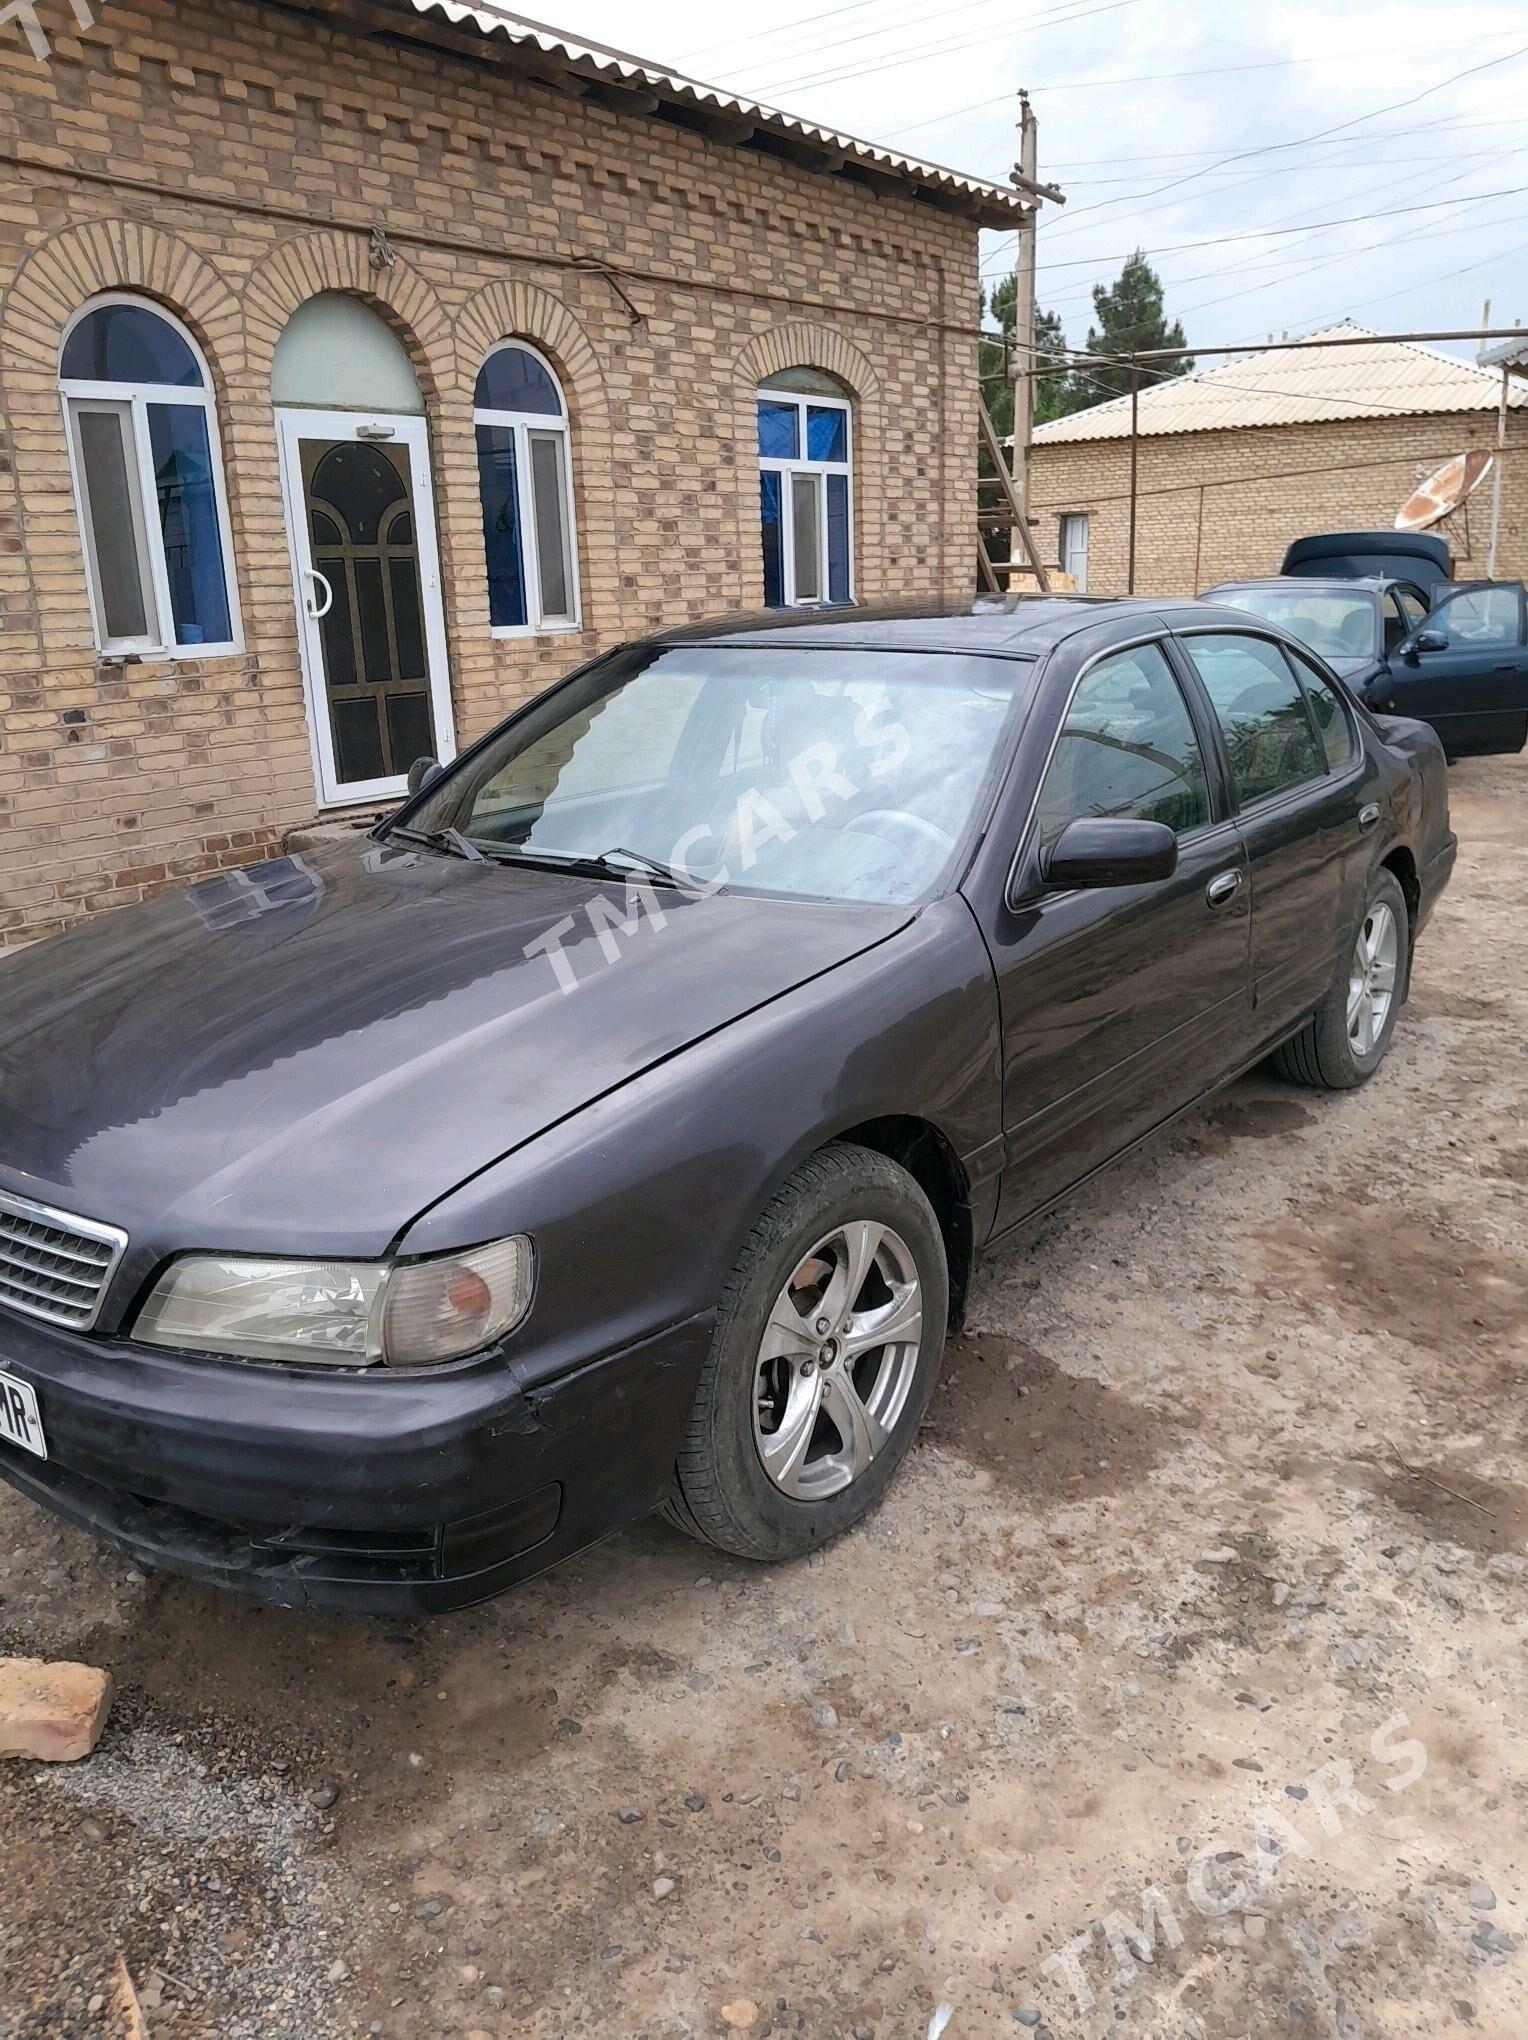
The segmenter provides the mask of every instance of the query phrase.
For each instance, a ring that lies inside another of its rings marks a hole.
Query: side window
[[[474,395],[474,418],[492,630],[505,633],[568,629],[579,621],[578,578],[572,514],[572,476],[567,408],[561,388],[549,365],[527,344],[512,340],[492,348],[479,371]]]
[[[848,395],[825,371],[799,367],[768,377],[756,392],[765,603],[770,608],[848,603],[853,595],[851,488],[852,415]]]
[[[1396,597],[1407,620],[1408,628],[1413,630],[1421,625],[1427,614],[1426,604],[1419,595],[1408,589],[1396,590]]]
[[[1451,646],[1463,649],[1481,645],[1516,644],[1519,640],[1519,591],[1513,584],[1466,590],[1447,599],[1428,618],[1427,627],[1444,635]]]
[[[93,302],[71,324],[61,352],[60,377],[97,647],[106,654],[228,653],[240,649],[240,631],[214,397],[205,362],[185,329],[159,306],[116,295]]]
[[[1207,776],[1198,738],[1178,683],[1159,647],[1146,644],[1104,659],[1085,675],[1072,698],[1036,804],[1042,844],[1051,841],[1070,821],[1083,817],[1110,816],[1157,821],[1183,833],[1208,823],[1211,815]]]
[[[1356,756],[1357,742],[1348,710],[1338,694],[1310,661],[1292,650],[1288,654],[1301,679],[1330,770],[1338,771]]]
[[[1383,600],[1382,607],[1384,631],[1383,636],[1383,650],[1386,657],[1390,656],[1409,633],[1410,625],[1406,612],[1396,591],[1388,591]]]
[[[1182,640],[1200,674],[1223,731],[1239,802],[1244,807],[1324,774],[1326,762],[1317,747],[1303,697],[1277,646],[1258,638],[1229,633],[1189,635]]]

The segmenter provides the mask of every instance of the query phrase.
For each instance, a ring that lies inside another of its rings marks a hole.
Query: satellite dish
[[[1494,464],[1494,455],[1482,449],[1474,449],[1450,459],[1431,474],[1405,502],[1394,518],[1397,531],[1422,531],[1436,524],[1453,512],[1489,474]]]

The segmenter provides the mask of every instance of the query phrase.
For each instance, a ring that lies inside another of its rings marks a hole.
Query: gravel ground
[[[769,1573],[716,1557],[649,1523],[486,1610],[408,1629],[276,1614],[130,1569],[8,1492],[0,1496],[0,1644],[109,1665],[120,1697],[100,1750],[80,1767],[0,1772],[0,2036],[41,2040],[128,2032],[112,1978],[124,1959],[153,2040],[294,2036],[811,2036],[984,2040],[998,2035],[1331,2036],[1528,2033],[1524,1393],[1528,1370],[1527,761],[1459,767],[1452,786],[1463,859],[1420,955],[1414,998],[1383,1074],[1360,1095],[1328,1100],[1253,1078],[1234,1087],[984,1268],[919,1449],[880,1513],[813,1561]]]

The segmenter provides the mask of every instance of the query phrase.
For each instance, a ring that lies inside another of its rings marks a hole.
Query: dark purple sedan
[[[1236,1073],[1269,1055],[1291,1080],[1342,1090],[1378,1070],[1407,993],[1413,947],[1454,862],[1442,751],[1430,730],[1374,716],[1290,636],[1249,616],[1183,603],[1034,601],[896,616],[838,610],[664,635],[599,656],[443,769],[421,760],[410,801],[372,833],[214,878],[35,947],[3,966],[0,1014],[0,1476],[145,1560],[289,1603],[390,1611],[450,1608],[495,1593],[659,1507],[697,1538],[759,1560],[801,1555],[875,1504],[914,1441],[978,1254]]]

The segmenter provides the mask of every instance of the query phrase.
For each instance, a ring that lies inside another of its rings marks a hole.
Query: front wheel
[[[808,1159],[786,1183],[756,1224],[724,1292],[712,1345],[679,1454],[668,1518],[694,1537],[740,1556],[771,1561],[799,1556],[854,1522],[879,1499],[916,1437],[942,1357],[948,1318],[948,1270],[940,1228],[926,1196],[908,1173],[884,1155],[836,1143]]]
[[[1275,1067],[1287,1078],[1315,1088],[1338,1090],[1356,1088],[1375,1074],[1388,1049],[1404,993],[1409,965],[1409,917],[1402,889],[1392,873],[1383,869],[1375,873],[1347,962],[1311,1021],[1274,1055]]]

